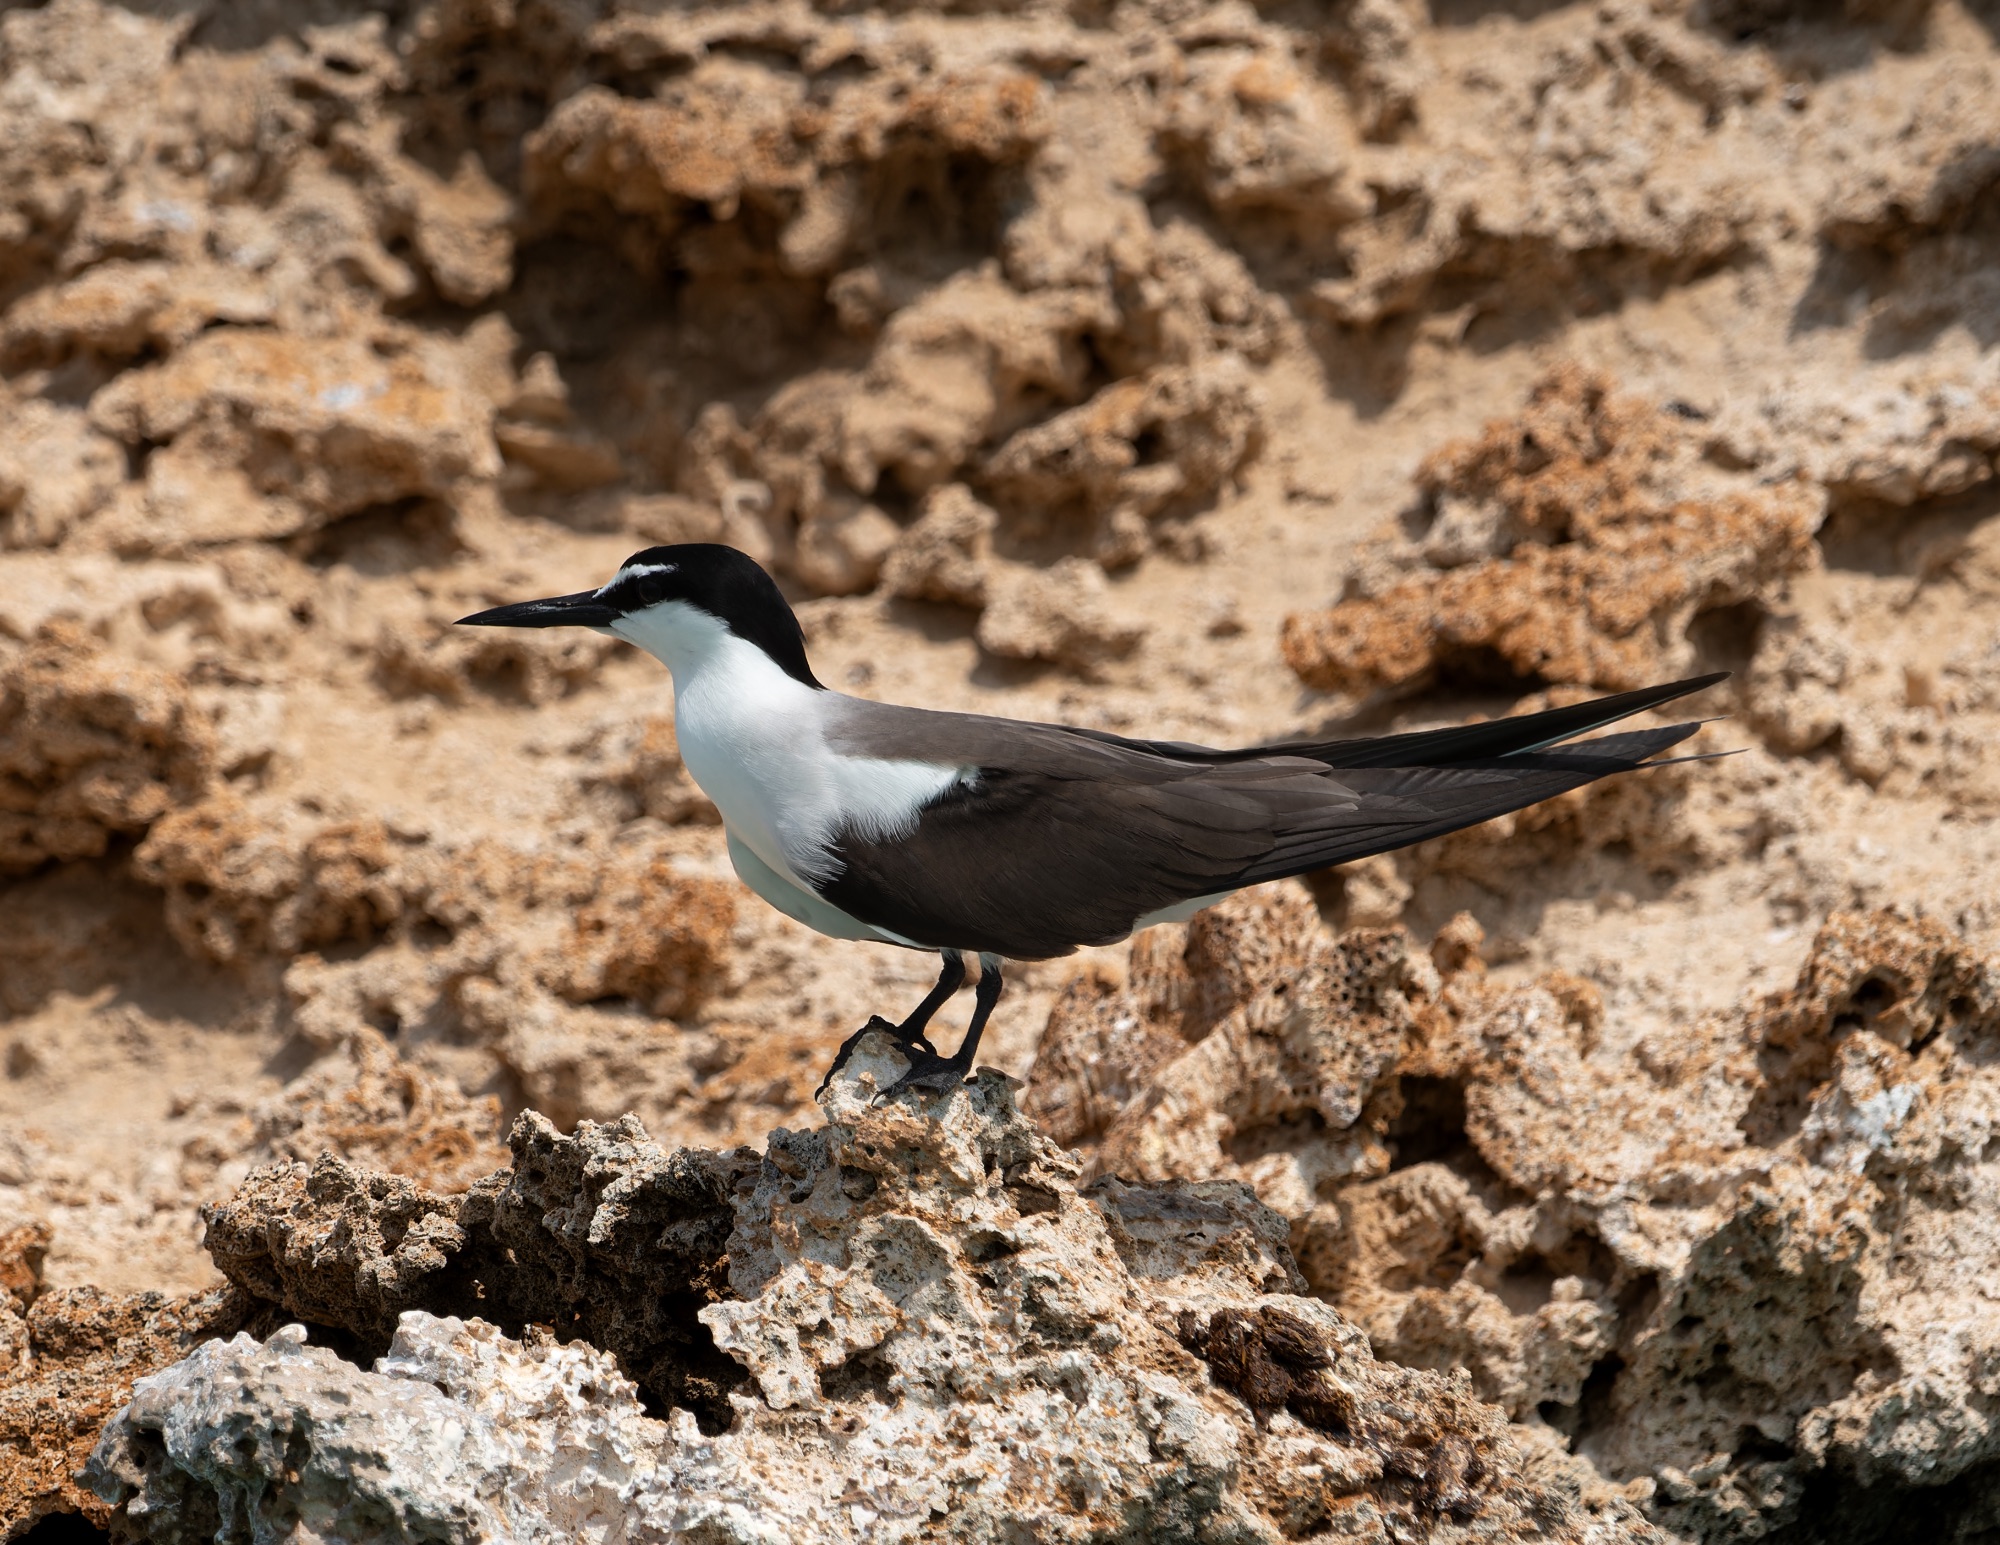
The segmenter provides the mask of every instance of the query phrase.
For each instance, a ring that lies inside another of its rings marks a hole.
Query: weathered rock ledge
[[[887,1043],[868,1042],[826,1099],[823,1129],[774,1132],[764,1154],[661,1151],[632,1119],[562,1134],[533,1114],[515,1124],[513,1167],[450,1197],[332,1159],[265,1167],[210,1218],[210,1250],[240,1290],[307,1323],[215,1341],[145,1379],[105,1430],[86,1471],[122,1540],[518,1540],[1571,1540],[1658,1537],[1622,1495],[1585,1484],[1559,1453],[1526,1449],[1466,1378],[1379,1363],[1363,1334],[1303,1291],[1282,1220],[1240,1183],[1078,1185],[1079,1164],[1019,1113],[1009,1081],[987,1072],[947,1098],[869,1102],[899,1065]]]

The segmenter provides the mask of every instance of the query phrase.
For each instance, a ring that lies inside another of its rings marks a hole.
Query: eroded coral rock
[[[1479,970],[1476,927],[1455,926],[1425,955],[1399,930],[1325,934],[1299,926],[1279,956],[1245,954],[1232,981],[1187,941],[1134,948],[1129,988],[1072,991],[1052,1017],[1027,1103],[1093,1147],[1099,1171],[1241,1178],[1291,1221],[1293,1245],[1312,1287],[1364,1327],[1377,1354],[1404,1365],[1460,1369],[1519,1420],[1548,1424],[1611,1479],[1638,1485],[1655,1521],[1693,1539],[1722,1541],[1780,1527],[1820,1528],[1830,1497],[1882,1488],[1980,1487],[1994,1452],[1980,1372],[2000,1344],[2000,1324],[1948,1285],[1998,1248],[1972,1212],[1993,1181],[1984,1135],[2000,1098],[1988,1064],[2000,1016],[2000,966],[1934,920],[1891,911],[1835,915],[1820,932],[1792,990],[1637,1042],[1614,1033],[1595,988],[1561,972],[1507,984]],[[1249,903],[1210,932],[1224,942],[1252,916]],[[1190,1002],[1211,1007],[1187,1044]]]
[[[925,499],[916,521],[896,539],[882,566],[886,590],[892,595],[907,599],[953,603],[977,609],[986,603],[992,564],[991,540],[999,517],[963,484],[949,484],[932,491]]]
[[[729,1197],[747,1162],[737,1155],[660,1151],[631,1117],[607,1126],[584,1122],[573,1137],[562,1136],[542,1117],[524,1116],[509,1136],[515,1164],[455,1195],[431,1191],[398,1176],[363,1170],[332,1155],[258,1168],[227,1204],[209,1210],[207,1245],[219,1268],[246,1291],[293,1314],[384,1347],[406,1309],[482,1315],[514,1333],[531,1324],[548,1325],[607,1349],[652,1400],[686,1405],[712,1422],[743,1375],[714,1352],[693,1314],[725,1290],[720,1273],[730,1226]]]
[[[0,872],[23,873],[50,861],[99,856],[113,837],[140,835],[169,811],[198,797],[208,783],[215,753],[213,729],[181,681],[162,671],[116,654],[67,620],[49,624],[32,646],[0,664]]]
[[[272,322],[276,309],[267,289],[220,264],[127,259],[102,262],[70,280],[37,291],[9,310],[0,326],[0,354],[16,364],[55,359],[80,350],[116,357],[131,357],[148,349],[169,352],[217,322],[255,324]]]
[[[1994,454],[2000,451],[2000,379],[1990,367],[1940,374],[1918,367],[1898,371],[1864,391],[1833,391],[1815,382],[1790,382],[1724,408],[1709,432],[1715,449],[1770,478],[1801,474],[1823,485],[1835,499],[1868,499],[1900,507],[1959,494],[1994,477]]]
[[[490,429],[490,406],[478,392],[458,351],[437,338],[385,332],[373,340],[310,338],[257,329],[218,329],[197,339],[162,364],[125,373],[92,399],[91,416],[99,426],[127,441],[169,442],[149,463],[147,489],[155,518],[169,519],[175,540],[265,537],[313,528],[360,508],[414,496],[448,494],[462,481],[494,477],[501,467]],[[198,491],[218,479],[229,497],[219,500]],[[203,500],[214,507],[213,515],[193,507]]]
[[[248,1300],[231,1290],[175,1297],[153,1292],[117,1296],[86,1287],[43,1289],[39,1267],[50,1238],[46,1226],[20,1225],[0,1232],[0,1529],[11,1539],[49,1515],[81,1513],[99,1527],[107,1521],[107,1506],[77,1477],[108,1419],[130,1399],[135,1381],[184,1357],[212,1337],[231,1335],[247,1320]]]
[[[321,1060],[276,1096],[253,1107],[245,1116],[247,1151],[262,1160],[285,1159],[308,1164],[325,1153],[411,1179],[420,1185],[446,1192],[463,1192],[504,1160],[499,1101],[494,1096],[472,1097],[398,1056],[382,1036],[371,1031],[350,1036],[336,1056]]]
[[[672,1426],[645,1415],[635,1388],[608,1356],[589,1347],[510,1341],[488,1324],[411,1311],[372,1373],[308,1343],[304,1326],[286,1326],[261,1342],[246,1334],[207,1343],[186,1361],[137,1382],[132,1400],[92,1455],[85,1475],[131,1538],[194,1543],[252,1514],[260,1528],[341,1539],[567,1541],[598,1533],[615,1517],[620,1539],[678,1540],[675,1482],[700,1483],[703,1441],[685,1414]]]
[[[1008,566],[994,575],[976,635],[982,648],[1001,657],[1057,663],[1088,677],[1098,672],[1107,663],[1130,654],[1147,632],[1147,623],[1118,613],[1101,568],[1085,559],[1071,557],[1043,570]]]
[[[347,940],[371,941],[427,927],[450,935],[460,981],[475,960],[485,960],[484,974],[537,983],[574,1003],[619,996],[641,999],[656,1013],[687,1013],[715,985],[734,916],[734,887],[679,871],[664,854],[625,847],[593,857],[512,849],[490,842],[434,843],[424,834],[392,830],[380,820],[324,821],[297,810],[260,808],[227,793],[179,811],[157,828],[135,856],[139,873],[167,891],[167,924],[189,950],[224,963],[285,958]],[[515,930],[503,968],[491,927],[500,914],[542,936],[535,949]]]
[[[1099,520],[1098,555],[1106,563],[1131,562],[1146,552],[1145,520],[1180,501],[1211,493],[1253,456],[1263,439],[1261,395],[1239,358],[1225,356],[1187,366],[1164,366],[1141,377],[1118,382],[1085,403],[1014,435],[989,459],[984,476],[1001,496],[1048,512],[1076,506]]]
[[[1421,683],[1439,671],[1491,659],[1516,676],[1616,689],[1634,688],[1689,670],[1693,657],[1688,625],[1703,610],[1771,600],[1789,575],[1811,566],[1823,498],[1806,484],[1732,485],[1702,467],[1699,437],[1670,412],[1614,392],[1609,381],[1572,367],[1554,372],[1536,388],[1520,421],[1493,423],[1480,439],[1439,452],[1419,472],[1430,528],[1401,575],[1392,570],[1325,613],[1288,618],[1283,641],[1287,664],[1311,686],[1356,691]]]
[[[527,193],[546,220],[595,195],[672,233],[703,207],[726,219],[747,203],[784,221],[779,248],[795,272],[822,273],[833,268],[854,243],[887,161],[958,153],[995,163],[1021,157],[1049,132],[1037,81],[1016,71],[993,67],[963,76],[913,69],[894,82],[877,75],[846,82],[828,98],[808,102],[805,82],[797,73],[719,53],[673,82],[655,101],[631,101],[601,87],[580,90],[528,141],[526,171]]]
[[[0,445],[0,548],[52,547],[105,503],[124,480],[124,455],[116,441],[94,429],[82,411],[33,398],[21,400],[0,393],[0,411],[5,411],[9,431]]]
[[[1571,1479],[1520,1449],[1462,1379],[1385,1367],[1332,1310],[1299,1295],[1281,1221],[1238,1184],[1077,1187],[1075,1163],[1016,1111],[1008,1079],[985,1072],[943,1099],[872,1102],[901,1060],[881,1038],[867,1040],[827,1096],[822,1130],[775,1133],[765,1155],[661,1154],[631,1122],[563,1137],[531,1117],[515,1127],[515,1165],[453,1204],[338,1163],[263,1172],[211,1225],[217,1260],[253,1293],[389,1345],[371,1373],[306,1344],[304,1329],[216,1343],[139,1387],[96,1451],[90,1476],[136,1538],[182,1540],[187,1520],[223,1516],[255,1492],[262,1518],[359,1509],[469,1541],[485,1526],[553,1539],[588,1507],[635,1539],[954,1539],[1275,1538],[1332,1530],[1364,1538],[1578,1539],[1593,1525],[1637,1524],[1628,1505],[1586,1509]],[[643,1416],[628,1378],[675,1406],[688,1404],[687,1362],[724,1353],[747,1376],[705,1432],[687,1410]],[[504,1326],[522,1315],[594,1346],[512,1341],[488,1324],[434,1317],[475,1307]]]

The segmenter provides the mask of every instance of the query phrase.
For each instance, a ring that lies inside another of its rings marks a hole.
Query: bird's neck
[[[789,717],[790,712],[804,711],[821,690],[796,679],[758,645],[740,637],[714,616],[685,604],[666,604],[620,618],[608,630],[650,653],[668,667],[674,679],[676,698],[683,711],[697,703],[707,715],[732,718],[743,713]]]
[[[793,663],[783,664],[762,644],[744,636],[710,612],[683,602],[671,601],[622,616],[605,630],[638,646],[665,664],[673,675],[678,694],[721,680],[749,686],[773,675],[803,692],[822,692],[799,650],[796,622],[789,628],[786,653]]]

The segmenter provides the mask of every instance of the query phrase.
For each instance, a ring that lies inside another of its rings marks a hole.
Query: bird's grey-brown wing
[[[1123,938],[1145,916],[1184,901],[1380,852],[1468,826],[1635,765],[1693,733],[1693,724],[1612,736],[1558,753],[1526,753],[1443,767],[1369,767],[1336,770],[1304,757],[1270,757],[1219,765],[1184,761],[1053,729],[951,715],[907,716],[869,704],[874,711],[852,729],[853,743],[880,754],[943,760],[941,745],[980,771],[923,807],[914,829],[884,840],[849,831],[835,835],[836,877],[816,888],[848,914],[919,943],[1036,960]]]

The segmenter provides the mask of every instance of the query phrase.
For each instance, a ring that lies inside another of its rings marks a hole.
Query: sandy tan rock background
[[[579,589],[654,541],[730,540],[769,563],[799,602],[821,677],[858,694],[1213,741],[1412,728],[1720,668],[1698,750],[1738,752],[1584,791],[1468,833],[1262,892],[1116,949],[1018,970],[985,1045],[1045,1134],[1083,1154],[1062,1208],[1116,1208],[1087,1182],[1246,1184],[1288,1231],[1302,1284],[1371,1369],[1465,1370],[1439,1421],[1502,1456],[1449,1507],[1417,1489],[1304,1513],[1250,1484],[1229,1538],[1547,1533],[1692,1541],[1978,1539],[2000,1506],[2000,902],[2000,13],[1962,3],[1119,0],[937,7],[432,0],[373,10],[326,0],[51,2],[0,10],[0,1535],[133,1525],[72,1477],[136,1378],[223,1334],[290,1371],[289,1315],[364,1370],[408,1310],[473,1313],[440,1289],[317,1308],[252,1269],[242,1221],[273,1195],[479,1197],[534,1111],[556,1135],[631,1115],[662,1149],[726,1150],[822,1121],[809,1096],[834,1045],[929,982],[922,959],[809,936],[736,885],[710,808],[679,765],[664,671],[594,635],[452,632],[449,620],[490,602]],[[1179,1379],[1256,1432],[1328,1434],[1314,1357],[1207,1320],[1162,1328]],[[689,1400],[713,1427],[749,1362],[671,1335],[639,1345],[580,1317],[558,1327],[616,1361],[654,1421]],[[416,1324],[405,1353],[555,1378],[523,1303],[500,1346]]]

